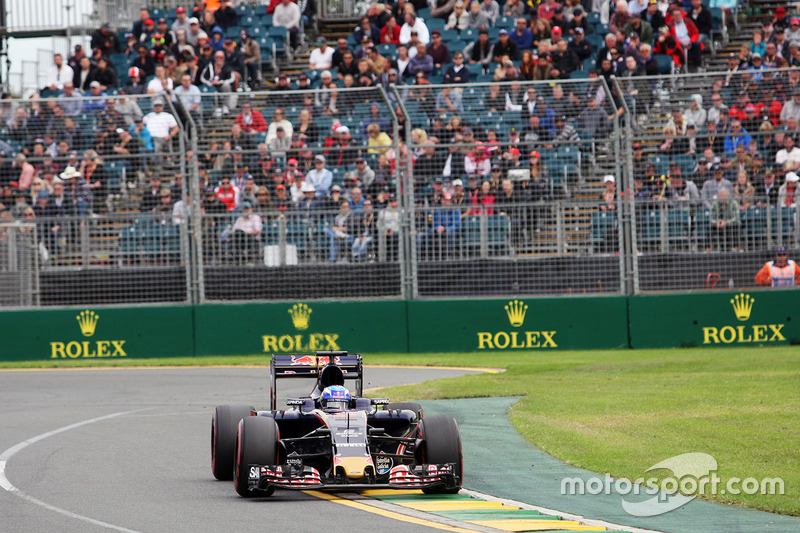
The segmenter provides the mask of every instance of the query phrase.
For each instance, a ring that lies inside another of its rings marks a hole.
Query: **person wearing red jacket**
[[[755,276],[756,284],[775,287],[800,285],[800,267],[792,260],[788,260],[787,249],[781,245],[777,250],[775,261],[767,261]]]
[[[381,31],[380,40],[380,44],[390,44],[399,45],[399,40],[401,27],[397,23],[395,17],[391,16],[387,21]]]
[[[687,51],[689,68],[695,70],[702,66],[702,57],[701,57],[703,46],[700,40],[700,34],[691,18],[685,17],[683,11],[677,7],[671,13],[673,22],[669,23],[670,33],[681,46]]]
[[[241,126],[243,132],[250,133],[262,132],[267,130],[267,124],[262,114],[257,109],[252,109],[250,103],[244,103],[242,106],[242,110],[239,115],[235,118],[235,122]]]
[[[700,33],[691,18],[684,16],[683,11],[677,6],[672,12],[672,22],[668,22],[671,33],[687,53],[689,61],[689,68],[694,71],[703,65],[703,59],[701,54],[703,53],[703,45],[700,41]]]
[[[682,67],[684,60],[684,52],[682,47],[671,32],[669,28],[665,26],[659,29],[659,34],[654,44],[653,49],[654,54],[668,55],[672,57],[674,65],[678,67]]]

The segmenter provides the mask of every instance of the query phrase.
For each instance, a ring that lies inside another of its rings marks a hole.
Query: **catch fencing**
[[[462,88],[427,84],[355,89],[320,87],[323,72],[310,72],[312,90],[216,93],[203,89],[198,109],[187,112],[189,101],[171,94],[14,100],[9,111],[15,116],[2,131],[3,202],[11,218],[0,222],[0,296],[3,307],[139,303],[193,303],[259,300],[464,297],[589,294],[612,295],[713,288],[719,286],[752,287],[754,274],[780,244],[796,249],[800,243],[796,207],[753,190],[746,198],[734,197],[739,221],[723,229],[717,227],[720,210],[715,197],[683,198],[675,191],[676,168],[694,180],[700,194],[707,172],[696,145],[709,134],[695,133],[686,154],[662,149],[669,139],[664,129],[674,105],[708,84],[690,75],[652,79],[644,103],[627,95],[622,80],[598,78],[545,82],[475,82]],[[176,117],[177,134],[169,140],[143,140],[137,116],[160,132],[169,121],[152,115],[154,98],[163,100],[166,114]],[[306,194],[302,190],[318,155],[324,155],[330,182]],[[264,117],[259,127],[238,114],[248,107]],[[23,227],[33,227],[34,247],[19,244]],[[226,180],[236,188],[234,206],[223,203]],[[23,202],[35,210],[34,222],[17,215]],[[21,183],[27,164],[43,177]],[[385,135],[373,140],[366,129],[374,122]],[[277,124],[289,125],[295,135],[277,132]],[[336,130],[344,126],[350,131],[345,142]],[[762,131],[753,136],[762,142],[772,134]]]

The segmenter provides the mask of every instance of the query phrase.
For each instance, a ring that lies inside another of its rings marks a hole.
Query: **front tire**
[[[252,406],[232,405],[223,405],[216,407],[212,420],[211,437],[211,449],[212,473],[216,479],[229,481],[233,479],[233,469],[236,433],[240,419],[250,416],[255,410]]]
[[[460,431],[456,422],[451,416],[443,415],[429,415],[420,422],[420,435],[422,442],[421,459],[423,464],[433,464],[452,463],[456,465],[455,474],[458,478],[456,488],[435,487],[422,489],[425,494],[455,494],[460,491],[463,481],[463,456],[460,435]]]
[[[234,484],[236,492],[242,497],[269,496],[275,491],[272,486],[267,491],[258,490],[249,490],[248,485],[249,469],[248,465],[278,465],[279,430],[276,422],[273,418],[255,416],[244,418],[240,421],[236,437],[236,448],[234,472]]]

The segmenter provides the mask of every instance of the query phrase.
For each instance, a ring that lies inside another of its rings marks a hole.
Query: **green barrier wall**
[[[726,292],[655,296],[474,300],[319,302],[226,304],[193,306],[10,311],[0,312],[0,334],[4,340],[0,361],[58,359],[298,353],[340,349],[363,352],[443,352],[464,351],[640,348],[692,346],[753,345],[800,343],[800,291],[780,291]]]
[[[563,349],[623,348],[628,346],[627,318],[627,299],[623,297],[567,298],[439,301],[408,301],[409,352],[438,352],[461,351]]]
[[[191,306],[166,307],[106,308],[56,310],[8,311],[0,314],[0,332],[3,342],[0,360],[84,359],[97,358],[190,356],[194,353],[193,332],[193,310]]]
[[[195,307],[195,336],[198,355],[216,355],[290,353],[313,352],[317,350],[343,350],[363,352],[407,352],[406,301],[365,301],[361,302],[329,302],[203,305]]]
[[[774,290],[776,291],[732,292],[654,296],[633,296],[629,298],[630,332],[630,344],[632,348],[699,346],[745,346],[800,343],[800,293],[796,290]]]

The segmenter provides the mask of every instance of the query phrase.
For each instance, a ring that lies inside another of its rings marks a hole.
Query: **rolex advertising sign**
[[[293,354],[312,353],[318,350],[346,350],[354,352],[407,352],[406,301],[365,301],[361,302],[295,301],[296,302],[204,305],[195,307],[197,355],[256,354]]]
[[[525,351],[627,347],[627,305],[625,297],[565,298],[518,298],[493,300],[409,301],[409,348],[411,352],[442,351]]]
[[[37,360],[46,359],[63,362],[89,360],[152,357],[193,356],[194,348],[191,333],[193,329],[191,306],[165,306],[161,307],[139,307],[117,308],[91,307],[77,309],[6,311],[0,314],[0,330],[5,340],[1,360]]]
[[[631,344],[633,348],[688,346],[728,347],[790,344],[800,342],[800,290],[770,290],[655,296],[635,296],[630,298]]]

